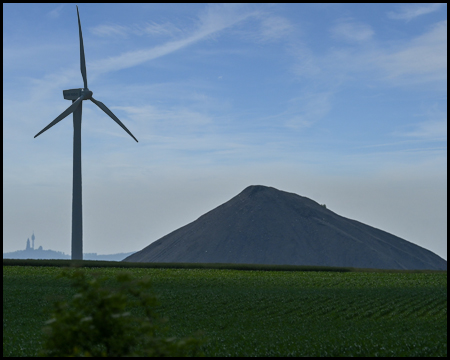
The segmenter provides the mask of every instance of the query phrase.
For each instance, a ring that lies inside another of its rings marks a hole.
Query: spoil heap
[[[230,263],[309,265],[389,269],[447,269],[447,262],[432,252],[391,234],[356,221],[340,216],[308,198],[269,187],[257,185],[248,187],[232,199],[205,214],[193,222],[180,228],[152,243],[140,251],[129,256],[123,261],[138,262]]]

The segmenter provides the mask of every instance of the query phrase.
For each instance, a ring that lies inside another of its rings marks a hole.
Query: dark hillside
[[[195,221],[174,231],[151,244],[142,250],[128,257],[123,261],[136,262],[232,263],[310,265],[390,269],[447,269],[447,262],[432,252],[386,232],[338,215],[308,198],[260,185],[248,187],[234,198],[203,215]]]

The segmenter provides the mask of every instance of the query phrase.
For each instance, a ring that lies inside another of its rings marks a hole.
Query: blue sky
[[[392,233],[447,258],[447,4],[248,4],[81,4],[79,8],[83,35],[89,88],[125,125],[140,142],[136,142],[91,101],[83,102],[82,149],[84,251],[105,254],[138,250],[233,197],[249,185],[262,184],[312,198],[337,213]],[[34,229],[37,245],[70,253],[73,131],[72,114],[35,139],[33,137],[71,104],[62,97],[62,90],[82,87],[76,8],[74,4],[3,4],[3,252],[22,249]]]

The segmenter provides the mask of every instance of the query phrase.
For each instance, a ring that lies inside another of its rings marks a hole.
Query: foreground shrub
[[[200,355],[199,348],[201,341],[193,337],[181,339],[169,338],[163,336],[167,329],[164,325],[164,320],[155,313],[157,302],[155,296],[149,292],[150,285],[149,280],[133,280],[129,273],[121,273],[116,276],[114,286],[111,286],[111,279],[97,276],[93,278],[88,278],[83,270],[77,270],[72,272],[64,272],[63,276],[69,277],[77,292],[68,302],[57,302],[52,317],[46,324],[43,330],[44,334],[44,346],[41,355],[46,356],[93,356],[97,357],[116,356],[189,356]],[[131,309],[142,312],[139,316],[132,315]]]

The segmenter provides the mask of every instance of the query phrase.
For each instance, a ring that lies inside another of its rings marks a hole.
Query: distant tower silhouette
[[[30,249],[30,242],[29,237],[27,240],[26,251],[29,251]]]
[[[34,241],[35,239],[34,232],[33,230],[33,234],[31,238],[32,240],[32,248],[34,251]]]

